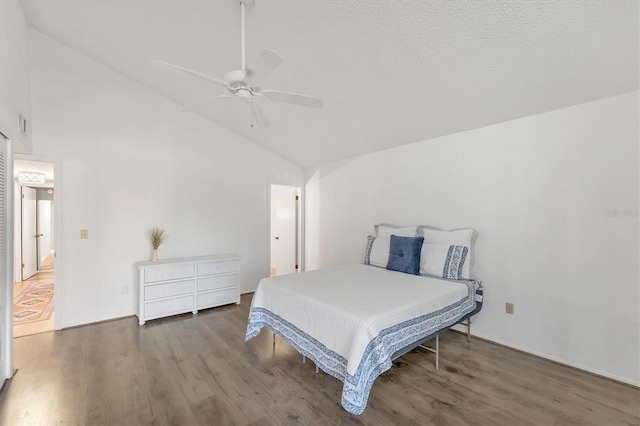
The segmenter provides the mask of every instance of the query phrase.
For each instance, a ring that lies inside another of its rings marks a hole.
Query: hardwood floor
[[[32,424],[85,424],[108,425],[159,424],[256,424],[395,424],[448,425],[452,424],[505,425],[639,425],[640,390],[486,342],[475,338],[468,344],[463,334],[446,331],[441,337],[440,372],[434,372],[433,354],[419,350],[399,358],[392,369],[380,376],[373,385],[367,409],[360,417],[349,414],[340,406],[341,382],[325,373],[316,374],[313,362],[302,363],[300,354],[279,339],[273,351],[270,331],[266,330],[246,344],[244,338],[251,295],[244,295],[240,306],[233,305],[149,322],[141,328],[134,317],[15,339],[15,366],[20,370],[0,394],[0,423],[13,425]]]
[[[43,271],[46,270],[54,270],[55,264],[55,257],[53,254],[49,254],[48,256],[43,259],[39,268],[39,270]]]
[[[54,329],[54,320],[55,312],[53,312],[48,320],[37,321],[20,324],[15,324],[13,328],[13,337],[19,337],[51,331]],[[35,282],[53,282],[54,278],[54,271],[48,271],[42,272],[42,271],[27,280],[14,283],[14,295],[18,295],[29,285]]]

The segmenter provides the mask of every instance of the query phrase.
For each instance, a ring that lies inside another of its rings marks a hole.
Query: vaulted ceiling
[[[599,1],[581,0],[495,0],[477,1],[425,0],[257,0],[246,12],[247,64],[265,47],[278,52],[285,60],[262,85],[267,88],[322,97],[325,105],[317,110],[264,100],[261,105],[272,124],[268,127],[250,127],[249,107],[233,99],[212,102],[199,114],[302,166],[320,164],[628,92],[639,89],[639,2],[635,0]],[[237,0],[55,0],[21,0],[30,26],[186,107],[226,91],[222,88],[182,74],[152,67],[149,63],[160,58],[222,79],[228,71],[240,68],[240,9]]]

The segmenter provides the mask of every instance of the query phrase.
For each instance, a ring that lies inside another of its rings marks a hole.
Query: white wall
[[[475,335],[636,385],[639,381],[640,338],[639,321],[639,176],[638,91],[611,98],[405,146],[307,170],[306,198],[307,202],[307,269],[362,261],[366,237],[376,223],[387,222],[403,225],[428,224],[448,228],[471,226],[479,230],[477,270],[485,285],[485,305],[474,326]],[[506,301],[515,303],[515,315],[504,314]]]
[[[11,139],[16,152],[31,153],[31,112],[28,29],[25,17],[20,0],[1,0],[0,5],[0,130]],[[27,134],[20,132],[19,128],[19,113],[27,120]]]
[[[149,260],[152,253],[147,231],[155,225],[165,229],[168,237],[158,252],[162,258],[232,252],[241,256],[240,279],[242,292],[253,291],[259,279],[269,275],[269,190],[272,183],[302,185],[304,172],[301,168],[198,116],[182,113],[181,107],[32,29],[30,33],[34,127],[33,145],[34,155],[60,159],[60,170],[56,172],[56,203],[61,203],[62,265],[56,264],[56,279],[61,278],[62,301],[56,311],[64,327],[133,314],[136,304],[134,261]],[[89,229],[89,240],[80,240],[80,229]],[[129,294],[121,294],[122,285],[129,285]]]

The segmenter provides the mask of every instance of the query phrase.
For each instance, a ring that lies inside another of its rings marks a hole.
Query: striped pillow
[[[456,277],[451,279],[475,279],[475,243],[479,232],[471,228],[467,228],[448,231],[442,230],[429,226],[420,226],[417,233],[425,238],[421,255],[421,275],[432,275],[445,278]]]
[[[463,279],[468,279],[463,272],[468,263],[467,260],[469,251],[468,247],[460,245],[430,244],[424,243],[422,247],[420,258],[420,274],[435,276],[447,279],[452,279],[456,280]]]
[[[368,236],[367,248],[365,255],[364,264],[382,267],[386,267],[388,262],[390,249],[390,238],[378,238],[374,236]]]

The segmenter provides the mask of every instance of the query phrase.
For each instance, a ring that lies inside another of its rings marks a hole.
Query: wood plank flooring
[[[41,264],[39,268],[39,270],[54,270],[55,266],[55,258],[53,254],[49,254],[45,259],[43,259]]]
[[[340,405],[342,383],[325,373],[316,374],[313,362],[303,364],[300,354],[279,339],[273,351],[270,331],[266,330],[246,344],[244,338],[251,295],[244,295],[240,304],[149,322],[141,328],[134,317],[15,339],[15,366],[20,370],[0,393],[0,423],[13,425],[52,424],[125,425],[145,424],[204,425],[360,424],[481,425],[639,425],[640,390],[476,339],[467,344],[464,334],[445,332],[441,337],[440,372],[434,371],[434,355],[419,349],[398,359],[393,367],[374,382],[366,411],[359,416],[348,414]]]

